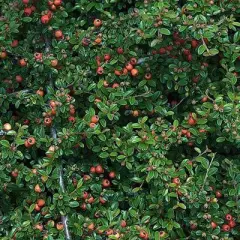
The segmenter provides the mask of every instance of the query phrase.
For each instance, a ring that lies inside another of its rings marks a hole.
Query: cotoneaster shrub
[[[35,239],[82,239],[86,240],[115,239],[137,240],[142,239],[240,239],[240,165],[239,161],[240,151],[240,87],[239,82],[240,64],[239,0],[201,0],[197,1],[153,0],[136,1],[116,0],[95,1],[81,0],[72,1],[18,0],[14,1],[2,0],[0,16],[0,99],[1,106],[0,139],[0,235],[2,240],[14,239],[18,240]]]

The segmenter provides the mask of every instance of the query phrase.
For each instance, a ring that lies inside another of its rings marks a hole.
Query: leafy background
[[[94,1],[81,0],[73,1],[2,1],[0,15],[0,73],[1,133],[0,185],[1,189],[0,230],[1,239],[144,239],[238,239],[240,235],[239,229],[240,181],[239,154],[240,132],[239,127],[240,89],[239,85],[240,63],[239,1],[233,1],[164,1],[120,1],[116,0]],[[225,214],[232,214],[235,225],[227,232],[223,225],[230,224],[225,218]],[[131,71],[124,70],[128,62],[135,63],[132,67],[139,73],[135,76]],[[37,142],[31,147],[25,143],[32,136]],[[101,19],[101,27],[94,26],[94,19]],[[93,173],[100,164],[105,172]],[[48,23],[42,23],[42,16],[50,16]],[[54,37],[59,29],[63,33],[61,38]],[[46,203],[40,208],[38,199],[43,199]],[[98,116],[96,124],[91,124],[94,115]],[[6,128],[6,123],[11,123],[11,129]]]

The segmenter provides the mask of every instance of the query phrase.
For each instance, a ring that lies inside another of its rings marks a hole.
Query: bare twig
[[[205,92],[205,94],[208,98],[210,100],[214,103],[215,103],[215,100],[211,98],[208,94],[209,90],[207,89]]]
[[[201,38],[202,42],[206,49],[209,54],[209,49],[208,48],[202,35],[201,34]]]
[[[27,93],[31,92],[31,89],[25,89],[23,90],[18,91],[16,92],[10,93],[7,95],[11,95],[9,96],[14,95],[25,93]]]
[[[65,234],[65,239],[67,240],[71,240],[71,236],[69,231],[68,222],[68,216],[66,215],[62,215],[61,218],[62,223],[63,223]],[[65,192],[65,188],[63,178],[62,164],[60,164],[59,171],[59,183],[61,190],[63,193]],[[54,140],[58,139],[57,138],[57,133],[56,129],[53,124],[53,126],[51,128],[51,134]],[[50,50],[50,43],[48,39],[46,37],[45,41],[46,49],[45,47],[45,51],[47,54]],[[52,88],[54,88],[53,79],[52,81],[51,75],[49,76],[50,80],[50,84]]]
[[[200,192],[202,192],[206,183],[208,176],[208,174],[214,159],[216,155],[216,153],[213,153],[213,155],[211,159],[210,163],[205,176],[202,187],[201,188]]]
[[[172,108],[172,110],[178,107],[186,98],[187,97],[184,98],[176,105]]]
[[[139,97],[143,97],[149,94],[150,93],[152,92],[150,91],[148,91],[144,93],[139,95],[131,96],[124,98],[121,99],[111,103],[112,104],[118,103],[119,101],[131,99],[129,98],[133,97],[138,98]]]

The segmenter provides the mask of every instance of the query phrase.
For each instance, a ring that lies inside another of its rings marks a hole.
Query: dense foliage
[[[240,239],[240,117],[240,87],[239,83],[240,67],[240,11],[239,0],[189,0],[185,1],[169,0],[71,0],[67,1],[25,0],[0,0],[0,102],[1,106],[0,131],[0,235],[2,240],[51,239],[82,239],[86,240],[117,239],[135,240],[142,239]]]

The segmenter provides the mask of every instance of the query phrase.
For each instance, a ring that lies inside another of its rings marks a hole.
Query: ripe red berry
[[[196,120],[192,117],[190,116],[188,120],[188,124],[192,126],[196,125]]]
[[[94,166],[93,165],[90,169],[90,173],[92,173],[92,174],[96,172],[96,170]]]
[[[48,23],[50,19],[48,15],[44,15],[41,17],[41,21],[43,24],[47,24]]]
[[[191,225],[190,223],[190,227],[193,231],[194,230],[197,228],[197,224],[196,223],[192,223]]]
[[[192,48],[196,48],[198,45],[198,41],[196,40],[192,40],[191,43]]]
[[[211,225],[212,229],[215,229],[217,226],[218,225],[214,222],[211,222]]]
[[[105,204],[106,202],[106,201],[102,196],[101,198],[100,196],[99,201],[101,204]]]
[[[173,46],[170,45],[166,47],[167,52],[168,51],[172,51],[173,50]]]
[[[124,228],[128,225],[127,224],[125,220],[122,220],[120,225],[121,225],[122,228]]]
[[[94,123],[98,123],[99,119],[100,118],[96,115],[94,115],[93,117],[92,115],[91,122]]]
[[[98,75],[102,75],[104,72],[103,67],[98,67],[97,69],[97,73]]]
[[[62,2],[62,0],[54,0],[54,2],[53,2],[55,6],[61,6]]]
[[[139,234],[139,237],[145,240],[148,239],[148,233],[146,231],[142,230],[141,230]]]
[[[16,77],[16,81],[19,83],[20,83],[24,80],[23,79],[21,75],[17,75]]]
[[[236,222],[234,220],[230,220],[228,223],[228,225],[232,228],[234,228],[236,226]]]
[[[116,177],[116,173],[112,171],[109,173],[109,178],[111,178],[112,179]]]
[[[217,198],[221,198],[222,197],[222,193],[220,191],[216,191],[215,195],[216,195]]]
[[[95,168],[95,170],[97,174],[101,174],[104,173],[104,170],[101,165],[97,165]]]
[[[57,30],[56,32],[55,30],[54,36],[58,39],[63,37],[63,34],[61,30]]]
[[[94,24],[95,27],[100,27],[102,25],[102,21],[99,19],[95,19],[93,24]]]
[[[17,178],[18,174],[18,170],[16,169],[11,172],[12,177]]]
[[[117,53],[119,54],[123,54],[124,52],[123,48],[119,47],[118,49],[117,47]]]
[[[192,60],[192,55],[190,54],[188,55],[187,56],[187,61],[191,62]]]
[[[186,56],[191,54],[190,50],[188,49],[184,49],[183,52],[184,55]]]
[[[226,214],[225,218],[227,221],[231,221],[233,218],[231,214]]]
[[[163,55],[164,54],[166,53],[166,49],[164,48],[160,48],[159,50],[159,54]]]
[[[137,59],[136,58],[132,58],[131,57],[130,62],[132,65],[136,65],[137,63]]]
[[[111,59],[111,55],[109,54],[105,54],[104,56],[104,60],[107,61],[109,61]]]
[[[173,178],[172,183],[176,183],[174,184],[178,185],[180,184],[180,179],[176,177],[177,178]]]
[[[24,9],[24,13],[26,16],[30,16],[32,13],[32,9],[29,7],[28,7]]]
[[[111,184],[109,180],[107,179],[103,179],[102,181],[102,185],[104,188],[108,188]]]
[[[17,40],[13,40],[11,44],[11,47],[17,47],[19,43],[19,41]]]
[[[229,232],[230,230],[230,226],[226,224],[222,225],[222,230],[225,232]]]
[[[84,191],[86,192],[83,192],[83,199],[87,199],[89,195],[88,192]]]
[[[71,116],[69,116],[68,119],[69,122],[73,123],[77,122],[76,121],[75,117]]]

